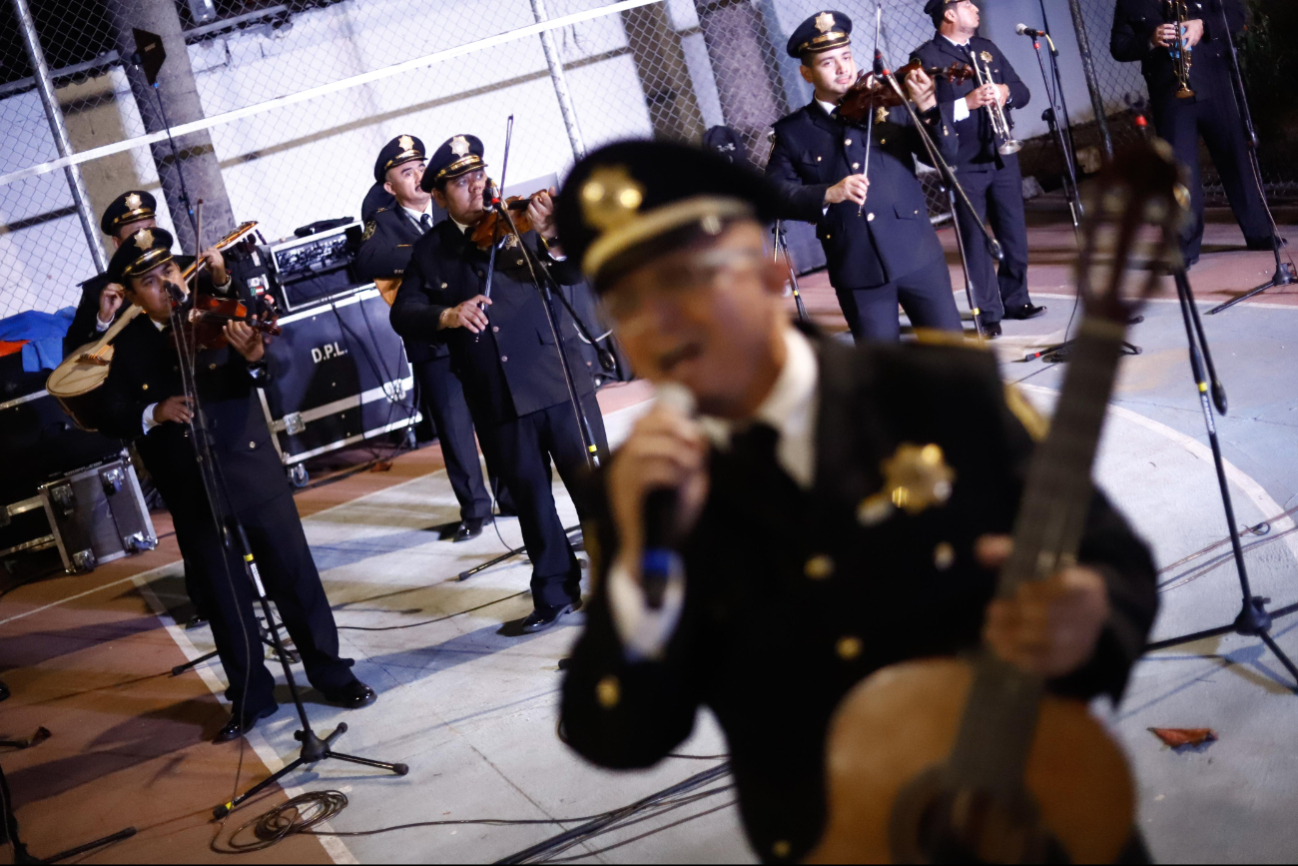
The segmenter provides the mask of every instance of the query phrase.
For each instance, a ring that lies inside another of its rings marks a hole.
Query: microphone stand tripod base
[[[335,752],[331,748],[334,742],[349,729],[346,723],[341,723],[323,739],[312,731],[296,731],[294,737],[303,743],[298,757],[280,770],[230,801],[213,808],[213,817],[218,820],[227,816],[239,805],[303,765],[312,765],[324,759],[334,759],[388,770],[399,776],[406,776],[410,770],[406,763],[391,763]]]
[[[1272,288],[1287,286],[1298,283],[1298,275],[1294,271],[1293,266],[1286,262],[1279,261],[1279,254],[1277,248],[1277,269],[1271,280],[1213,308],[1208,311],[1209,315],[1217,314],[1243,301],[1247,300]]]

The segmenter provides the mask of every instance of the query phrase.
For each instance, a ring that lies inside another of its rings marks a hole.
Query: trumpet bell
[[[1002,155],[1011,155],[1019,152],[1022,148],[1022,142],[1016,140],[1010,139],[1001,144],[998,148],[998,152]]]

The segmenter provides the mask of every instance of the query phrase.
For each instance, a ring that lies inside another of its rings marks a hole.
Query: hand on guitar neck
[[[1096,570],[1083,566],[1072,566],[1043,581],[1021,584],[1013,598],[993,600],[988,606],[983,635],[984,642],[997,656],[1026,672],[1049,678],[1058,678],[1076,671],[1092,657],[1110,612],[1107,588],[1103,577]],[[1012,539],[1007,536],[982,536],[975,551],[980,564],[997,571],[1006,563],[1012,549]]]

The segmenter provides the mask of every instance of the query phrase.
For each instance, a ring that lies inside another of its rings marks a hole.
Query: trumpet
[[[1165,0],[1166,17],[1171,18],[1177,26],[1177,38],[1173,45],[1167,47],[1173,61],[1174,71],[1180,83],[1180,87],[1175,95],[1178,99],[1192,98],[1195,94],[1189,85],[1193,51],[1185,42],[1186,23],[1188,15],[1186,0]]]
[[[985,107],[989,112],[995,137],[1000,141],[998,152],[1002,155],[1010,155],[1019,152],[1023,143],[1012,138],[1010,127],[1002,106],[998,100]],[[982,51],[973,60],[974,72],[980,87],[993,82],[990,66],[993,57],[990,52]]]

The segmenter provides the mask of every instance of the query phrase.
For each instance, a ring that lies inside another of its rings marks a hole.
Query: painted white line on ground
[[[138,579],[156,575],[174,565],[181,560],[177,560],[139,574],[117,580],[89,590],[84,591],[13,616],[0,620],[1,626],[102,591],[124,584],[134,582]]]
[[[1298,305],[1270,303],[1250,300],[1246,303],[1249,308],[1260,308],[1298,311]],[[1033,291],[1033,297],[1059,299],[1071,301],[1076,297],[1072,294],[1064,294]],[[1179,298],[1151,298],[1144,301],[1148,303],[1179,303]],[[1199,299],[1195,301],[1197,306],[1206,307],[1216,307],[1216,303]]]
[[[1192,437],[1125,407],[1110,404],[1108,411],[1115,416],[1145,428],[1177,444],[1210,468],[1214,462],[1210,448]],[[1263,516],[1268,518],[1282,513],[1284,509],[1266,491],[1259,483],[1228,460],[1223,459],[1224,468],[1229,482],[1253,502]],[[1272,532],[1280,533],[1294,528],[1295,524],[1291,517],[1283,517],[1272,522]],[[1059,390],[1038,385],[1020,384],[1019,389],[1057,397]],[[1298,535],[1288,535],[1282,539],[1294,558],[1298,561]]]
[[[205,654],[195,646],[183,628],[178,625],[158,598],[143,573],[131,578],[142,596],[189,662]],[[246,736],[249,745],[265,766],[273,773],[283,768],[285,763],[266,738],[263,729],[256,728]],[[360,862],[337,836],[317,836],[318,841],[336,863],[351,866]],[[216,672],[217,660],[209,664],[205,663],[192,668],[217,698],[223,698],[227,685]],[[241,793],[260,780],[249,774],[243,774],[238,783],[239,790],[235,793]],[[306,793],[302,788],[281,783],[281,787],[289,798]],[[318,826],[325,832],[333,832],[327,821]],[[261,647],[259,635],[252,637],[258,651]],[[226,796],[227,792],[215,790],[212,797]],[[291,722],[296,727],[296,717]]]

